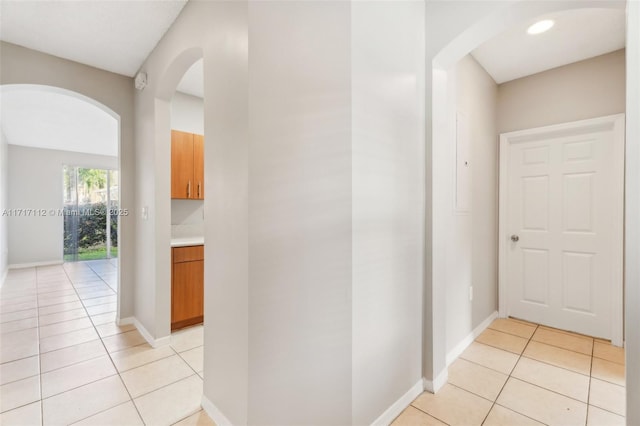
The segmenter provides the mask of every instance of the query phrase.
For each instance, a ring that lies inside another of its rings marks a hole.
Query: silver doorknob
[[[515,235],[511,235],[510,240],[514,242],[518,242],[519,240],[519,236],[514,234]]]

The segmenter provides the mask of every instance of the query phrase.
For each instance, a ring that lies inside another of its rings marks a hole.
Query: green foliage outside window
[[[78,249],[87,249],[99,246],[104,246],[106,239],[106,224],[107,212],[106,203],[96,203],[79,205],[77,209],[73,206],[65,206],[64,213],[64,255],[72,254],[76,251],[75,242],[73,236],[77,234],[77,241]],[[117,232],[118,216],[112,213],[110,230],[112,247],[117,247],[118,243],[117,238]]]

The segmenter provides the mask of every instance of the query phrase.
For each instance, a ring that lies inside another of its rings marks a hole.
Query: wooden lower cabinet
[[[198,246],[178,247],[172,248],[172,290],[171,313],[171,329],[176,330],[191,325],[203,322],[204,312],[204,246]]]

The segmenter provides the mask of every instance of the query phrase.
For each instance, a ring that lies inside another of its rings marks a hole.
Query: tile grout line
[[[618,417],[626,418],[627,417],[611,410],[597,405],[590,404],[588,405],[597,408],[610,414],[612,414]]]
[[[82,302],[82,299],[76,289],[71,280],[70,280],[73,287],[76,292],[77,296],[80,300],[87,315],[93,326],[94,331],[98,337],[108,357],[111,364],[119,378],[122,385],[125,390],[139,417],[144,424],[144,420],[135,403],[132,396],[115,364],[111,355],[98,331],[94,322],[86,308]],[[104,410],[97,413],[93,413],[83,419],[79,419],[74,422],[75,423],[98,414],[104,411],[110,410],[116,406],[112,406],[114,407],[109,407]],[[63,265],[63,269],[68,278],[67,272]],[[89,264],[88,266],[93,270]]]
[[[536,340],[530,340],[539,344],[562,350],[587,357],[594,358],[621,366],[626,366],[623,364],[593,355],[589,355],[584,353],[575,351]],[[591,373],[587,374],[577,371],[542,360],[525,355],[522,352],[521,356],[525,358],[529,359],[549,365],[558,368],[581,375],[591,377]],[[480,344],[509,353],[516,355],[518,354],[503,348],[487,343],[474,340],[474,343]],[[598,378],[598,379],[618,386],[626,387],[615,382],[605,379]],[[462,354],[458,357],[466,360],[482,366],[482,365],[466,358],[462,358]],[[489,368],[494,371],[501,372],[490,367],[484,367]],[[507,333],[504,333],[512,336],[521,337]],[[495,331],[499,330],[491,329]]]
[[[561,349],[570,352],[580,354],[585,356],[589,356],[591,355],[587,354],[563,347],[555,345],[550,343],[544,342],[538,340],[534,340],[532,334],[532,337],[528,339],[528,341],[532,341],[541,344],[553,347],[554,348]],[[522,336],[518,336],[513,334],[494,329],[490,329],[494,331],[495,331],[512,336],[523,338]],[[500,348],[487,344],[489,346],[495,347],[499,349],[505,350],[506,349]],[[589,338],[594,342],[594,338],[590,337]],[[537,327],[536,330],[537,332]]]
[[[42,387],[42,361],[40,349],[40,326],[39,303],[39,293],[36,296],[36,310],[37,336],[38,358],[38,366],[40,401],[40,424],[43,425],[44,423],[44,405]],[[38,268],[36,268],[36,294],[38,287]]]
[[[18,309],[11,311],[7,311],[1,308],[0,309],[0,314],[10,314],[19,312],[23,312],[35,309],[37,309],[37,300],[36,302],[36,307],[31,307],[23,309]],[[24,303],[18,303],[15,305],[20,305]],[[10,305],[5,305],[4,307],[6,308],[8,306],[12,306]],[[29,302],[25,302],[26,305]]]
[[[25,308],[27,309],[22,309],[8,312],[4,312],[0,311],[0,314],[11,314],[15,313],[22,312],[30,311],[38,308]],[[13,321],[15,320],[11,320],[9,321],[5,321],[2,323],[9,322]],[[25,318],[23,319],[28,319],[26,318]]]
[[[507,383],[512,376],[513,372],[522,358],[525,350],[531,341],[533,337],[539,326],[536,326],[530,336],[525,345],[520,353],[516,362],[513,367],[510,371],[507,377],[500,390],[496,396],[489,410],[481,423],[482,426],[486,421],[489,415],[495,406],[499,398]],[[518,413],[521,414],[523,413]]]
[[[195,373],[191,374],[189,374],[189,375],[173,381],[169,383],[163,385],[155,389],[148,391],[137,396],[133,399],[138,399],[162,389],[166,388],[179,382],[186,380],[195,376],[199,378],[199,376]]]
[[[137,409],[134,404],[132,400],[129,400],[116,405],[112,407],[107,408],[103,410],[101,410],[86,417],[76,420],[68,426],[72,426],[78,423],[97,415],[105,412],[114,408],[116,408],[126,404],[130,402],[133,404],[137,412]],[[110,376],[108,377],[112,377],[114,376]],[[94,383],[96,382],[91,382]],[[144,420],[143,423],[144,425]]]
[[[460,390],[466,393],[468,393],[489,402],[493,403],[494,401],[486,397],[487,396],[480,395],[474,392],[464,388],[462,386],[452,383],[448,382],[447,384]]]
[[[523,353],[518,356],[521,357],[532,360],[538,362],[570,372],[579,374],[586,377],[589,375],[582,373],[578,372],[574,370],[560,366],[538,359],[525,355],[523,350]],[[483,345],[509,353],[509,354],[518,355],[518,354],[495,346],[489,345],[485,343],[473,341],[476,343]],[[474,361],[463,357],[462,358],[462,354],[459,358],[460,358],[491,370],[497,372],[504,374],[502,371],[496,370],[490,367],[485,366]],[[539,343],[541,342],[533,341]],[[588,355],[582,354],[586,356]]]
[[[159,358],[151,361],[145,362],[134,367],[126,369],[127,370],[122,370],[121,373],[125,373],[150,364],[158,361],[166,359],[172,356],[174,356],[174,354],[170,354],[170,355]],[[133,346],[120,351],[113,352],[114,354],[126,350],[148,345],[146,342],[139,345]]]
[[[585,418],[585,426],[588,424],[589,415],[589,411],[591,392],[592,377],[593,371],[593,356],[595,344],[595,340],[592,344],[591,357],[589,376],[589,381],[587,391],[587,410]]]
[[[587,402],[585,402],[567,395],[561,393],[544,387],[527,381],[516,377],[509,374],[509,377],[522,382],[536,387],[555,394],[568,398],[581,403],[587,405],[587,411],[588,413],[588,408],[591,404],[589,402],[589,395],[587,398]],[[589,377],[589,383],[591,383],[592,376],[591,375],[591,370],[589,375],[585,375],[581,373],[578,373],[572,370],[557,366],[532,358],[530,358],[524,355],[524,351],[526,349],[526,345],[522,354],[518,361],[519,362],[521,358],[531,359],[535,361],[539,362],[555,367],[584,376]],[[620,416],[619,414],[604,408],[598,407],[599,408],[610,413]],[[618,386],[621,386],[617,384],[604,380],[602,380],[608,383]],[[591,357],[591,364],[593,361],[593,357]],[[539,422],[541,420],[533,419]],[[589,387],[589,393],[590,391],[590,385]],[[588,355],[582,354],[586,356]],[[523,415],[525,414],[519,413]],[[537,342],[540,343],[542,342]],[[501,348],[496,348],[499,349]],[[500,349],[503,350],[505,349]],[[593,353],[593,348],[592,351]],[[496,371],[498,370],[493,370]]]
[[[112,407],[107,408],[98,412],[92,414],[84,418],[78,420],[73,423],[76,423],[94,416],[109,410],[118,406],[126,404],[127,402],[131,402],[136,410],[144,424],[144,420],[138,409],[137,405],[135,403],[135,399],[137,399],[162,389],[170,386],[181,381],[188,379],[195,376],[199,377],[198,373],[195,373],[166,384],[154,389],[139,395],[134,398],[130,393],[123,381],[123,384],[130,397],[130,400],[117,405]],[[177,423],[194,414],[192,413],[183,418],[179,419]],[[122,380],[120,373],[117,373],[107,377],[113,377],[118,374]],[[158,361],[158,360],[147,363],[143,365],[147,365],[154,362]],[[93,383],[104,379],[99,379],[88,384]],[[76,389],[86,385],[82,385],[72,389]],[[166,357],[161,359],[166,359]],[[134,369],[130,369],[129,371]]]
[[[59,367],[40,373],[43,374],[47,374],[53,372],[79,364],[85,362],[92,361],[104,356],[105,355],[99,355],[97,356],[93,356],[82,361],[76,362],[72,364],[61,366],[63,367]],[[96,340],[92,340],[87,342],[84,342],[77,345],[80,345],[86,343],[91,343],[96,341],[97,339]],[[66,348],[62,348],[62,349],[66,349],[70,347],[64,347]],[[49,351],[51,352],[46,352],[49,353],[54,351]]]
[[[144,425],[144,420],[131,394],[124,381],[120,372],[114,362],[110,352],[107,348],[104,342],[103,338],[98,331],[95,324],[93,323],[93,319],[89,316],[90,320],[94,326],[94,328],[108,356],[110,361],[116,372],[123,386],[126,391],[130,401],[134,407],[140,419]],[[104,282],[100,274],[99,274],[88,264],[89,268]],[[115,407],[110,407],[103,411],[105,411]],[[88,417],[90,417],[100,413],[95,413]],[[83,300],[81,302],[86,309]],[[124,334],[123,332],[119,334]]]
[[[588,405],[586,402],[567,395],[566,395],[554,390],[546,388],[540,385],[533,383],[531,383],[527,381],[514,376],[510,376],[510,378],[514,378],[513,379],[530,385],[535,387],[546,391],[572,400],[583,404]]]
[[[619,365],[623,365],[601,358],[594,356],[596,338],[592,338],[591,355],[565,349],[568,351],[577,353],[586,356],[590,356],[590,369],[589,374],[580,373],[569,369],[532,358],[525,355],[526,348],[529,344],[532,341],[543,344],[546,344],[532,339],[535,332],[533,333],[529,339],[525,347],[521,353],[516,364],[517,365],[522,358],[531,359],[534,361],[538,362],[573,373],[589,377],[589,381],[590,385],[594,378],[592,375],[593,363],[596,359],[600,359]],[[547,388],[516,377],[512,374],[515,369],[515,366],[508,375],[507,381],[511,378],[536,387],[541,389],[578,402],[587,406],[587,417],[588,415],[588,408],[592,406],[589,402],[590,398],[588,397],[586,402],[584,401]],[[504,373],[460,356],[460,359],[491,370],[497,373],[504,374]],[[475,342],[509,353],[514,353],[499,347],[480,342]],[[613,382],[608,380],[600,379],[605,382],[616,386],[625,387]],[[605,408],[597,407],[603,410],[618,416],[621,415]],[[462,388],[460,388],[486,400],[487,398]],[[495,401],[494,405],[503,406]],[[510,335],[512,333],[504,333]],[[504,385],[500,392],[501,394]],[[530,417],[525,415],[525,417],[532,418]],[[492,329],[492,330],[499,331],[499,330]],[[550,345],[548,345],[554,347],[556,346]],[[519,414],[523,415],[525,414],[519,413]],[[540,420],[532,419],[538,421]]]
[[[539,359],[528,356],[523,354],[522,357],[531,360],[547,365],[553,367],[569,372],[573,373],[578,374],[585,377],[589,377],[589,374],[586,374],[561,366]]]
[[[507,334],[511,336],[518,337],[524,339],[530,340],[530,337],[528,338],[521,335],[520,335],[499,329],[490,327],[494,324],[490,324],[485,330],[486,331],[487,329],[502,333]],[[537,328],[534,328],[534,333],[536,329]]]
[[[117,367],[116,367],[110,352],[107,349],[107,353],[114,367],[128,394],[132,403],[142,422],[145,423],[143,418],[136,404],[134,399],[128,389],[122,378],[121,373]],[[201,379],[196,371],[195,374],[190,375],[173,382],[166,384],[158,388],[138,396],[135,398],[139,398],[163,388],[167,387],[176,383],[194,376],[194,375]],[[173,346],[169,345],[172,351],[189,367],[193,372],[194,370],[188,362],[181,357],[179,353]],[[122,372],[131,371],[135,369],[152,363],[161,360],[168,358],[169,357],[163,357],[163,358],[145,363],[130,369]],[[144,342],[139,345],[135,345],[118,351],[114,351],[113,353],[121,352],[122,351],[136,347],[143,346],[148,343]],[[189,417],[196,413],[192,413],[180,419],[175,423],[177,423]],[[102,342],[102,336],[98,333],[99,337]],[[91,416],[98,414],[100,413],[96,413]],[[123,332],[118,334],[124,334]],[[191,348],[187,350],[195,349]],[[107,337],[112,337],[110,336],[104,336]],[[124,403],[119,405],[126,404]],[[202,407],[199,408],[202,410]],[[111,407],[110,409],[115,407]],[[104,341],[103,344],[104,346]],[[106,345],[105,348],[106,350]],[[174,355],[169,355],[172,356]],[[79,420],[80,421],[83,419]]]
[[[511,378],[520,382],[528,384],[535,387],[549,392],[584,404],[588,404],[586,402],[564,394],[554,390],[546,388],[545,387],[511,375],[512,374],[507,375],[507,380]],[[487,398],[472,391],[466,389],[460,386],[450,383],[451,385],[484,399],[491,402],[491,400]],[[521,358],[530,359],[534,361],[538,361],[537,360],[522,356],[518,360],[518,362]],[[469,361],[470,362],[481,367],[489,368],[479,364]],[[506,375],[506,374],[496,370],[490,369],[493,371],[501,374]],[[467,362],[469,360],[463,359]],[[570,369],[565,371],[571,371]],[[610,410],[602,409],[608,411]],[[552,366],[554,365],[548,364]],[[501,406],[503,405],[497,404]]]
[[[6,332],[2,332],[2,324],[7,324],[5,323],[0,324],[0,335],[10,334],[14,332],[18,332],[32,329],[38,327],[37,322],[37,317],[32,317],[34,318],[26,318],[29,319],[36,319],[36,326],[32,327],[27,327],[20,329],[10,331]],[[21,320],[15,320],[18,321],[23,321]]]
[[[18,379],[3,383],[1,386],[2,386],[18,382],[19,381],[32,378],[37,376],[40,373],[36,374],[35,374]],[[27,359],[32,357],[28,357],[26,358],[21,358],[23,359]],[[7,363],[12,362],[14,361],[10,361]],[[16,361],[18,361],[17,359]],[[9,409],[8,411],[10,411]]]
[[[497,401],[494,405],[498,406],[511,411],[533,421],[542,425],[549,426],[551,426],[546,423],[542,422],[542,421],[516,411],[504,405],[498,404]]]
[[[450,424],[444,421],[438,417],[425,411],[419,407],[414,405],[413,404],[413,400],[412,403],[409,405],[412,407],[427,415],[448,426],[450,426]],[[397,419],[404,411],[404,410],[395,418]]]
[[[199,376],[199,372],[195,371],[195,370],[187,360],[185,360],[182,356],[180,352],[177,351],[172,347],[173,350],[180,359],[187,364],[187,365],[195,374]],[[197,348],[201,346],[196,346],[196,347],[189,349],[186,350],[182,352],[183,353]]]
[[[114,376],[119,373],[118,372],[114,365],[116,373],[93,381],[86,383],[76,387],[72,388],[51,396],[47,397],[47,399],[79,388]],[[100,335],[94,325],[90,315],[89,316],[88,311],[85,310],[87,317],[92,324],[94,330],[98,336],[98,338],[101,342],[104,348],[108,356],[109,353],[101,339]],[[72,364],[67,366],[52,370],[46,373],[73,366],[83,362],[94,360],[106,355],[101,355],[96,357],[95,357]],[[92,416],[108,410],[115,407],[110,407],[97,413],[94,413],[89,416],[82,419],[77,420],[73,423],[76,423]],[[75,292],[75,286],[72,280],[68,275],[66,270],[63,265],[63,269],[67,275],[72,286]],[[84,309],[84,303],[82,303],[82,299],[76,290],[76,295]],[[77,346],[75,345],[74,345],[58,349],[57,350],[68,348],[68,347]],[[91,341],[79,343],[80,344],[88,343],[96,340],[91,340]],[[124,402],[124,403],[116,405],[117,406],[124,404],[129,401]],[[55,351],[48,351],[53,353]],[[126,388],[123,382],[123,386]],[[62,334],[67,334],[66,332]],[[112,361],[110,357],[108,358]],[[44,418],[41,419],[44,421]]]
[[[540,326],[537,324],[533,332],[527,340],[527,343],[519,354],[485,343],[474,341],[477,343],[508,353],[518,355],[518,359],[511,370],[507,375],[507,379],[503,385],[483,422],[484,423],[492,409],[497,405],[503,407],[503,405],[497,403],[498,399],[506,386],[506,382],[510,379],[521,381],[535,387],[575,401],[585,405],[588,411],[590,404],[578,399],[572,397],[518,378],[512,375],[516,367],[522,358],[531,359],[535,361],[573,373],[583,376],[588,376],[590,382],[592,379],[592,370],[590,370],[588,375],[576,372],[572,370],[532,358],[525,356],[525,352],[529,344],[533,341],[540,344],[547,345],[546,343],[533,340],[533,337]],[[591,366],[595,358],[602,359],[593,355],[596,340],[591,337],[591,355],[586,354],[568,349],[559,347],[552,345],[547,346],[561,349],[586,356],[590,356]],[[505,374],[501,371],[496,370],[460,356],[460,358],[479,366],[486,368],[497,373]],[[412,402],[410,406],[442,422],[442,420],[423,410]],[[453,386],[485,400],[491,401],[485,397],[468,390],[452,384]],[[531,417],[513,410],[515,412],[535,421],[540,422],[540,420],[536,420]],[[499,330],[493,329],[492,330],[501,332],[505,334],[511,335],[511,333],[505,333]],[[606,411],[619,416],[619,414],[603,409]],[[522,336],[513,335],[521,338]],[[620,386],[615,383],[607,382]],[[512,410],[506,406],[505,408]]]

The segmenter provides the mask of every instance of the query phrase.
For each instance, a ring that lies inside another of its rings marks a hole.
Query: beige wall
[[[14,145],[9,145],[8,152],[9,163],[8,170],[9,193],[8,208],[12,209],[29,208],[61,210],[64,206],[63,199],[63,166],[68,165],[101,169],[118,169],[117,157],[29,147]],[[9,237],[9,265],[13,266],[26,265],[41,262],[63,262],[63,251],[64,217],[55,215],[46,216],[13,216],[8,219]]]
[[[625,112],[625,53],[624,49],[501,84],[498,89],[498,131],[501,133],[621,113]]]
[[[196,1],[188,3],[171,27],[141,67],[148,75],[148,86],[135,97],[136,129],[136,204],[138,208],[148,207],[148,218],[136,217],[137,252],[135,317],[154,339],[166,341],[170,334],[171,283],[170,246],[171,233],[170,156],[171,100],[178,84],[189,67],[200,58],[204,58],[205,100],[204,132],[207,137],[205,153],[205,176],[206,196],[204,202],[207,218],[205,226],[205,268],[204,393],[204,405],[218,424],[246,424],[248,413],[248,313],[247,156],[247,2],[224,2]],[[229,420],[222,420],[211,412],[211,404]]]
[[[422,213],[423,90],[422,3],[401,1],[397,6],[368,3],[353,7],[345,2],[190,2],[142,67],[148,74],[149,87],[136,94],[136,121],[138,206],[149,206],[149,220],[137,219],[138,253],[136,294],[143,294],[156,305],[136,303],[136,316],[157,340],[169,335],[170,290],[169,239],[169,101],[183,72],[202,54],[204,58],[205,97],[205,257],[204,406],[219,424],[370,424],[408,390],[420,392]],[[379,27],[394,29],[387,34],[379,33]],[[396,413],[380,423],[390,423]]]
[[[625,325],[626,375],[626,422],[630,425],[640,424],[640,333],[638,327],[640,320],[640,266],[638,260],[640,256],[640,143],[640,119],[640,82],[638,78],[640,71],[640,2],[629,2],[628,6],[627,61],[627,95],[626,112],[628,118],[626,122],[626,155],[625,232]]]
[[[424,37],[424,5],[420,2],[365,2],[351,3],[351,121],[352,253],[352,425],[361,425],[390,423],[393,417],[379,417],[386,409],[421,381],[421,313],[423,230],[422,226],[424,137],[423,133]]]
[[[5,136],[0,127],[0,214],[7,208],[8,204],[8,144]],[[8,267],[8,217],[2,214],[0,217],[0,285],[2,285],[6,275]]]
[[[305,2],[249,2],[249,164],[249,425],[264,425],[338,425],[351,423],[351,392],[352,304],[350,299],[352,272],[352,211],[350,113],[350,3],[311,1]],[[292,402],[285,413],[281,408],[284,401]]]
[[[497,309],[497,144],[496,115],[497,85],[489,75],[469,54],[456,64],[455,81],[456,98],[455,111],[466,121],[469,138],[469,166],[471,170],[469,181],[469,210],[461,212],[455,210],[456,176],[451,174],[451,181],[446,183],[455,190],[450,192],[449,235],[446,247],[448,285],[447,290],[447,346],[448,362],[455,354],[455,347]],[[451,169],[456,170],[456,145],[450,144]],[[469,300],[469,286],[473,286],[474,300]]]

